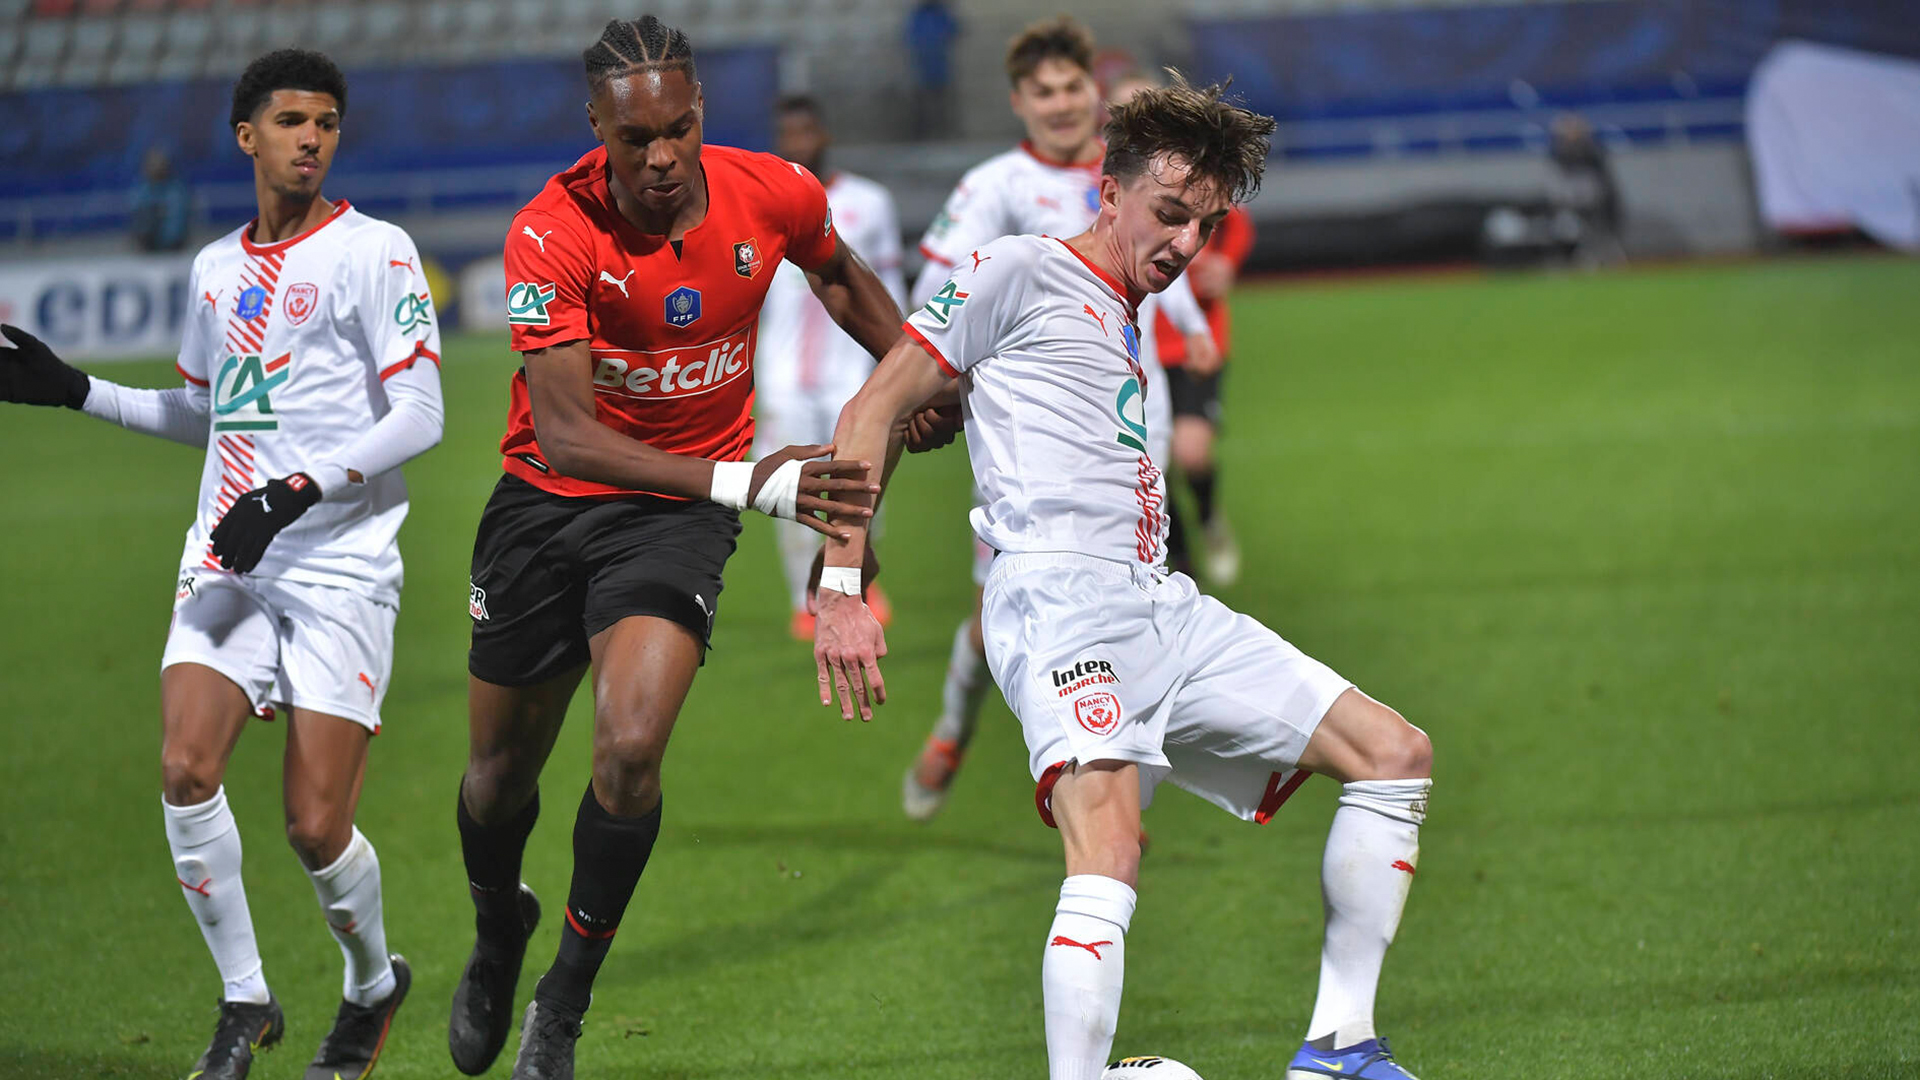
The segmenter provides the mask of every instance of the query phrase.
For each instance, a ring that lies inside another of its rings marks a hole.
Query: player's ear
[[[252,157],[256,156],[256,133],[252,121],[241,121],[235,128],[235,136],[238,147],[246,156]]]
[[[697,122],[704,124],[704,96],[703,85],[699,82],[694,83],[694,107]]]
[[[593,101],[590,99],[585,102],[585,107],[590,127],[596,138],[602,142],[606,141],[600,130],[599,122]]]

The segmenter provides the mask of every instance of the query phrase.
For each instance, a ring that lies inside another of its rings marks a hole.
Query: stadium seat
[[[77,0],[32,0],[32,15],[38,18],[54,18],[68,16],[74,13],[77,7]]]
[[[184,63],[196,65],[207,46],[211,32],[211,17],[207,12],[195,10],[173,11],[165,20],[162,50],[164,58],[161,65]]]
[[[322,51],[335,52],[346,52],[351,44],[360,41],[361,12],[353,5],[342,3],[323,3],[316,7],[313,14],[312,41],[314,46]]]
[[[17,30],[19,27],[12,25],[25,18],[30,5],[30,0],[0,0],[0,25],[4,25]]]
[[[165,16],[153,13],[131,12],[121,18],[119,39],[108,66],[106,80],[110,83],[121,84],[140,81],[153,75],[156,62],[162,54],[161,44],[165,28]]]
[[[309,45],[312,31],[312,20],[311,9],[304,5],[279,4],[267,9],[262,20],[262,48],[275,48]]]
[[[68,20],[34,20],[27,23],[20,61],[22,65],[56,65],[67,50],[71,24]]]
[[[362,9],[362,26],[363,40],[384,45],[388,43],[402,43],[412,40],[411,26],[412,14],[408,5],[398,0],[373,0]]]
[[[83,16],[74,19],[68,52],[58,81],[65,85],[88,85],[104,81],[107,60],[113,48],[117,31],[116,21],[108,16]]]

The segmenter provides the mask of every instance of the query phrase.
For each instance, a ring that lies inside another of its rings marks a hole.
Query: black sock
[[[640,817],[615,817],[598,804],[590,782],[580,805],[573,835],[574,864],[565,920],[556,960],[536,988],[536,998],[576,1014],[584,1014],[591,999],[591,988],[657,839],[662,818],[661,806]]]
[[[1189,487],[1193,494],[1196,508],[1202,527],[1211,524],[1215,515],[1215,494],[1216,470],[1211,467],[1203,471],[1187,472],[1186,479]]]
[[[463,792],[457,799],[457,819],[470,891],[476,910],[476,930],[484,937],[520,936],[524,933],[518,893],[524,847],[539,814],[538,791],[514,817],[495,825],[484,825],[473,818],[465,804]]]

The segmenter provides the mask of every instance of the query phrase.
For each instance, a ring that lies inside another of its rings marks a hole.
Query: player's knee
[[[1432,772],[1432,747],[1430,739],[1424,731],[1408,722],[1398,713],[1388,709],[1393,721],[1383,726],[1367,751],[1376,779],[1416,779],[1430,777]]]
[[[286,818],[286,834],[289,843],[304,865],[311,869],[319,869],[331,863],[344,849],[351,836],[352,822],[343,809],[316,802],[306,806],[288,808]]]
[[[206,755],[181,747],[167,745],[162,750],[163,797],[167,803],[176,806],[193,806],[206,802],[218,792],[223,778],[221,763]]]
[[[475,820],[489,823],[511,816],[531,798],[537,786],[538,770],[522,768],[510,752],[471,756],[463,782],[462,797]]]
[[[665,740],[651,724],[626,724],[617,726],[602,724],[595,734],[592,766],[596,793],[609,811],[617,814],[645,813],[658,798],[660,765],[664,754]]]

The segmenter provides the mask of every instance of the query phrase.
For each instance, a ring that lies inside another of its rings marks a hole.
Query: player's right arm
[[[868,491],[865,461],[807,461],[833,449],[820,446],[789,447],[756,463],[720,462],[666,452],[620,433],[599,420],[596,407],[586,301],[594,267],[590,245],[577,224],[556,215],[529,210],[513,219],[504,249],[513,345],[522,354],[536,439],[547,464],[568,477],[617,487],[712,500],[739,510],[751,506],[773,515],[792,517],[830,536],[836,531],[814,513],[864,514],[864,507],[832,499],[837,493]]]
[[[7,324],[0,331],[14,347],[0,352],[0,401],[47,406],[66,406],[132,430],[201,448],[207,446],[210,424],[210,395],[206,380],[196,380],[181,367],[187,385],[168,389],[146,389],[123,386],[83,372],[60,359],[51,348],[25,330]],[[186,347],[195,347],[194,319],[189,318]]]

